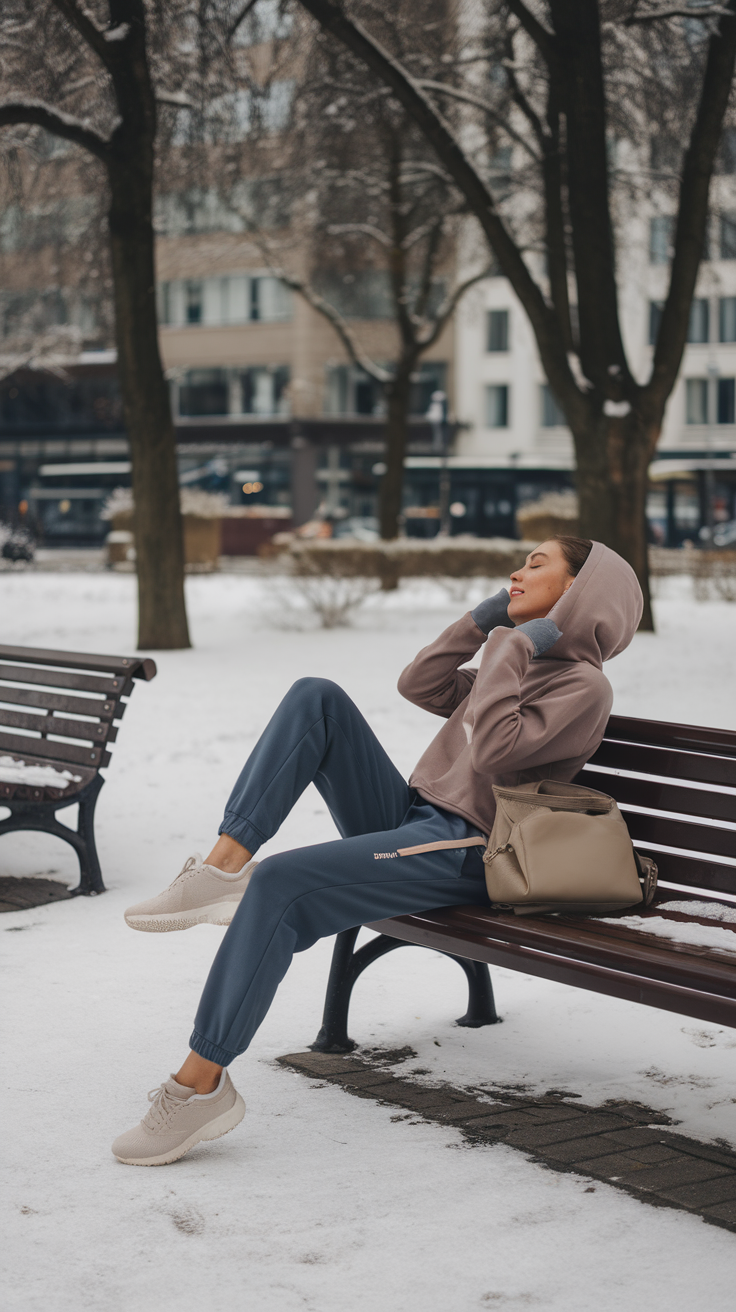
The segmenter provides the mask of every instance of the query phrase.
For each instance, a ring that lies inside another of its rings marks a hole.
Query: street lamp
[[[447,396],[443,391],[439,390],[432,393],[430,404],[426,416],[432,426],[433,434],[433,448],[440,453],[439,496],[440,524],[439,536],[450,536],[450,501],[451,479],[448,464],[449,428],[447,417]]]

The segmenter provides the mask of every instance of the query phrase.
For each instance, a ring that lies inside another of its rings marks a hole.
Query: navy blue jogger
[[[353,702],[339,686],[325,679],[305,678],[294,684],[276,711],[246,763],[228,801],[220,830],[254,853],[276,831],[308,784],[313,781],[327,804],[342,839],[280,853],[259,863],[214,961],[198,1009],[190,1047],[206,1059],[225,1066],[246,1049],[266,1013],[295,952],[306,950],[318,939],[373,920],[449,905],[488,904],[480,848],[459,848],[400,857],[396,849],[445,840],[461,841],[481,832],[465,820],[422,799],[404,781]]]

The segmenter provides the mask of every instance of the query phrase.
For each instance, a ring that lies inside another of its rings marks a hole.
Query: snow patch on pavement
[[[709,1310],[732,1312],[734,1236],[687,1214],[650,1208],[604,1184],[547,1170],[507,1147],[469,1148],[455,1129],[390,1119],[394,1111],[276,1067],[276,1056],[306,1048],[318,1030],[332,946],[328,940],[297,956],[250,1051],[230,1068],[249,1110],[239,1129],[167,1168],[143,1170],[117,1164],[108,1144],[146,1112],[146,1092],[181,1064],[203,981],[224,931],[211,926],[160,936],[130,933],[123,909],[168,885],[192,850],[209,850],[233,779],[281,696],[303,674],[334,678],[353,696],[402,772],[409,772],[440,723],[397,696],[396,677],[414,654],[456,616],[502,584],[474,585],[453,604],[444,588],[426,582],[369,600],[352,629],[293,633],[272,628],[263,615],[269,585],[245,576],[192,577],[186,581],[195,649],[155,654],[160,676],[135,685],[96,812],[98,841],[108,893],[1,916],[4,997],[6,1184],[2,1200],[6,1306],[14,1311],[185,1312],[222,1303],[258,1312],[383,1312],[537,1308],[542,1312],[668,1312],[700,1305],[707,1271]],[[671,1115],[682,1133],[736,1144],[736,1031],[500,969],[492,970],[501,1024],[476,1031],[452,1026],[466,1006],[464,975],[453,962],[428,951],[404,946],[366,971],[355,990],[350,1033],[363,1046],[416,1049],[401,1072],[479,1089],[570,1090],[589,1103],[632,1098]],[[658,634],[642,634],[608,668],[619,713],[736,728],[736,690],[732,676],[736,606],[692,603],[688,585],[668,579],[657,603]],[[135,580],[127,575],[0,575],[4,642],[126,654],[135,650]],[[0,872],[77,880],[74,853],[48,835],[11,833],[0,841]],[[263,854],[337,836],[321,797],[311,787]]]

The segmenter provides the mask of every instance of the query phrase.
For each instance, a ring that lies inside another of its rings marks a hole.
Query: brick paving
[[[23,910],[60,900],[66,900],[70,895],[67,886],[56,880],[28,877],[0,877],[0,913]]]
[[[537,1099],[505,1091],[497,1095],[458,1089],[444,1083],[429,1086],[396,1072],[395,1065],[415,1055],[409,1048],[394,1052],[344,1056],[308,1051],[278,1058],[281,1065],[329,1085],[337,1085],[350,1094],[404,1110],[391,1120],[426,1121],[458,1128],[472,1145],[502,1143],[519,1149],[550,1168],[580,1174],[612,1185],[650,1204],[677,1208],[694,1213],[711,1223],[736,1232],[736,1152],[686,1138],[666,1128],[671,1122],[664,1115],[637,1104],[613,1101],[602,1108],[584,1106],[567,1091],[553,1091]]]

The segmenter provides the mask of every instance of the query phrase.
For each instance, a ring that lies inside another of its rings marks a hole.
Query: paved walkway
[[[642,1105],[612,1101],[599,1108],[581,1105],[569,1091],[551,1090],[539,1099],[506,1093],[494,1099],[446,1084],[422,1085],[395,1072],[396,1065],[417,1055],[409,1047],[396,1051],[341,1055],[305,1052],[279,1057],[280,1064],[330,1085],[338,1085],[353,1096],[371,1099],[403,1109],[393,1120],[430,1121],[457,1127],[471,1144],[503,1143],[531,1154],[534,1160],[558,1171],[573,1172],[617,1187],[652,1205],[673,1207],[698,1214],[711,1223],[736,1232],[736,1152],[692,1140],[665,1128],[670,1119]]]

